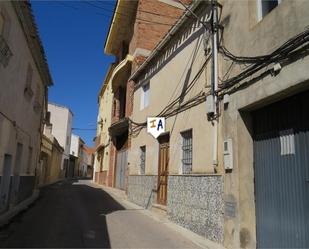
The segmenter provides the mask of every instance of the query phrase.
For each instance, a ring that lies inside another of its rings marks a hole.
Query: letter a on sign
[[[163,117],[148,117],[147,120],[147,132],[151,134],[153,137],[157,138],[161,134],[165,132],[165,118]]]

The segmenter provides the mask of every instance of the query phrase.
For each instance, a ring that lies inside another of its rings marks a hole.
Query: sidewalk
[[[178,233],[198,246],[202,248],[209,249],[225,249],[222,245],[209,240],[201,236],[170,221],[166,216],[159,213],[144,209],[144,208],[137,205],[129,201],[124,191],[117,189],[99,185],[91,181],[87,184],[96,188],[100,188],[109,194],[125,208],[130,210],[134,210],[155,220],[156,221],[161,223]]]
[[[27,199],[21,202],[6,212],[0,215],[0,227],[1,227],[9,223],[11,219],[22,211],[28,208],[39,196],[40,191],[38,190],[34,190],[32,196],[31,196]]]

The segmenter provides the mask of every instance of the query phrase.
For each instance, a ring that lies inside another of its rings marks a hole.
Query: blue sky
[[[114,61],[113,57],[104,55],[104,45],[114,7],[114,1],[79,2],[73,1],[32,1],[32,7],[46,54],[54,85],[49,90],[49,101],[67,106],[74,112],[73,123],[73,128],[91,129],[95,129],[98,108],[97,103],[97,96],[109,64]],[[88,145],[94,145],[92,140],[95,135],[95,130],[73,130],[73,133],[81,136]]]

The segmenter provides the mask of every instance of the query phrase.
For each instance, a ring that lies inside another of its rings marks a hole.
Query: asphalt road
[[[40,248],[44,247],[61,248],[200,248],[170,228],[135,209],[131,210],[126,209],[121,205],[106,192],[90,185],[72,181],[66,181],[46,187],[41,190],[40,198],[28,209],[13,219],[9,225],[0,230],[0,247],[31,248]]]

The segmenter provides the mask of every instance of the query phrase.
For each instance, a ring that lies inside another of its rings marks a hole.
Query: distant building
[[[71,139],[70,158],[71,156],[70,163],[70,168],[69,172],[71,177],[74,176],[74,177],[81,176],[87,176],[88,164],[88,155],[85,149],[85,142],[77,135],[73,134],[71,135]],[[72,172],[74,172],[73,175],[72,174],[71,176]]]
[[[98,98],[98,106],[99,106],[97,122],[97,129],[96,133],[95,142],[96,149],[94,163],[94,170],[93,177],[95,182],[102,185],[108,185],[108,181],[107,177],[109,169],[110,157],[110,151],[111,147],[109,132],[108,130],[111,124],[111,112],[113,100],[113,95],[111,83],[111,77],[113,72],[114,66],[112,63],[109,68],[104,81],[100,90]]]
[[[42,138],[42,142],[40,160],[40,165],[39,165],[37,173],[38,177],[38,185],[40,186],[53,183],[64,178],[64,173],[61,169],[60,166],[62,161],[63,149],[59,144],[55,137],[50,134],[44,134]]]
[[[85,145],[84,147],[84,151],[87,156],[87,177],[93,177],[94,160],[95,154],[95,150],[96,152],[95,148],[92,148]]]
[[[35,176],[38,165],[43,128],[43,124],[47,110],[47,93],[48,87],[52,85],[52,81],[33,15],[29,1],[0,1],[0,179],[1,183],[0,188],[0,214],[12,208],[32,195],[35,185]]]
[[[61,170],[65,170],[64,171],[68,168],[70,156],[71,135],[72,131],[72,122],[73,114],[70,109],[64,106],[58,104],[52,103],[48,103],[48,110],[50,117],[50,125],[52,126],[51,130],[51,134],[55,137],[64,150],[62,158],[62,162],[60,166]]]

